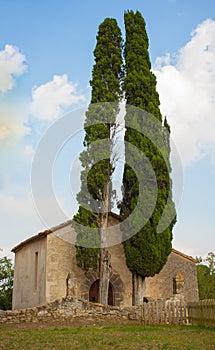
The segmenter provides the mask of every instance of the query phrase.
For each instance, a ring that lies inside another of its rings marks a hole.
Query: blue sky
[[[215,120],[214,115],[215,89],[215,3],[211,0],[207,0],[203,2],[191,0],[143,0],[118,2],[111,0],[107,2],[95,1],[86,2],[66,1],[30,1],[0,0],[0,155],[1,159],[0,176],[0,246],[6,254],[16,244],[39,231],[45,229],[32,203],[30,176],[32,158],[40,138],[56,120],[66,112],[74,110],[87,104],[90,94],[89,82],[93,63],[93,54],[98,26],[106,17],[115,17],[124,34],[123,17],[124,11],[130,9],[139,10],[145,19],[150,42],[150,54],[153,70],[157,77],[162,113],[167,116],[172,130],[172,136],[180,155],[183,168],[183,193],[178,210],[178,221],[174,230],[174,247],[194,256],[199,255],[204,256],[215,247],[214,229],[215,167]],[[56,189],[60,200],[69,210],[69,201],[65,194],[69,187],[57,184]],[[65,167],[69,173],[70,166],[69,159],[64,157]],[[68,155],[71,149],[63,152]],[[65,176],[59,173],[59,179]],[[73,182],[78,183],[77,177]]]

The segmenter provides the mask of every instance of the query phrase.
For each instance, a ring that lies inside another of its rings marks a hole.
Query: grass
[[[145,327],[139,324],[101,324],[97,323],[89,326],[68,326],[64,327],[60,326],[56,328],[53,324],[49,326],[45,325],[37,324],[37,326],[30,324],[22,326],[18,325],[0,325],[0,349],[17,349],[66,350],[72,349],[73,350],[94,350],[99,349],[104,350],[115,349],[168,350],[215,350],[215,328],[209,328],[185,326],[149,326]]]

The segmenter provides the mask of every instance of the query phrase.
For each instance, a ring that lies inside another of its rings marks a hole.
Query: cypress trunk
[[[95,62],[92,73],[92,77],[90,84],[92,88],[91,103],[86,114],[85,133],[84,145],[86,148],[79,157],[82,163],[83,170],[81,176],[82,181],[81,190],[77,197],[79,204],[79,208],[78,213],[74,216],[74,221],[86,227],[86,230],[81,230],[74,224],[77,233],[76,258],[78,266],[85,270],[90,268],[99,269],[99,303],[108,304],[108,294],[111,257],[106,247],[108,216],[111,210],[113,195],[111,180],[114,169],[113,156],[113,139],[115,134],[116,122],[116,116],[119,109],[118,105],[122,94],[121,88],[122,70],[122,43],[121,32],[115,19],[107,18],[100,24],[98,32],[96,47],[94,51]],[[98,143],[104,139],[108,140],[105,149]],[[88,226],[90,228],[97,228],[97,234],[92,235],[91,230],[87,231]],[[111,104],[106,104],[106,102],[111,102]],[[81,205],[83,202],[85,206]]]

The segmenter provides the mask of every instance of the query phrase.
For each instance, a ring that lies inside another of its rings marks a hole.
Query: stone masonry
[[[183,298],[180,300],[176,298],[165,300],[161,300],[149,303],[145,303],[140,306],[127,307],[123,308],[114,306],[103,305],[82,300],[68,297],[46,304],[31,308],[9,311],[0,311],[0,324],[36,323],[47,323],[47,322],[55,324],[63,323],[65,321],[68,323],[76,318],[92,319],[98,321],[102,319],[113,320],[135,320],[143,322],[145,324],[183,324],[187,322],[186,311],[186,305],[184,302]]]

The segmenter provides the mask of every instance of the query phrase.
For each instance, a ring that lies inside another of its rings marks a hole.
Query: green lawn
[[[209,328],[185,326],[161,326],[145,327],[141,325],[131,323],[122,325],[109,324],[96,324],[88,326],[68,327],[45,326],[38,324],[35,328],[35,325],[26,325],[22,326],[16,325],[4,325],[0,326],[0,349],[39,349],[43,350],[58,349],[64,350],[71,349],[89,350],[94,349],[132,349],[163,350],[167,349],[206,350],[215,350],[215,328]]]

